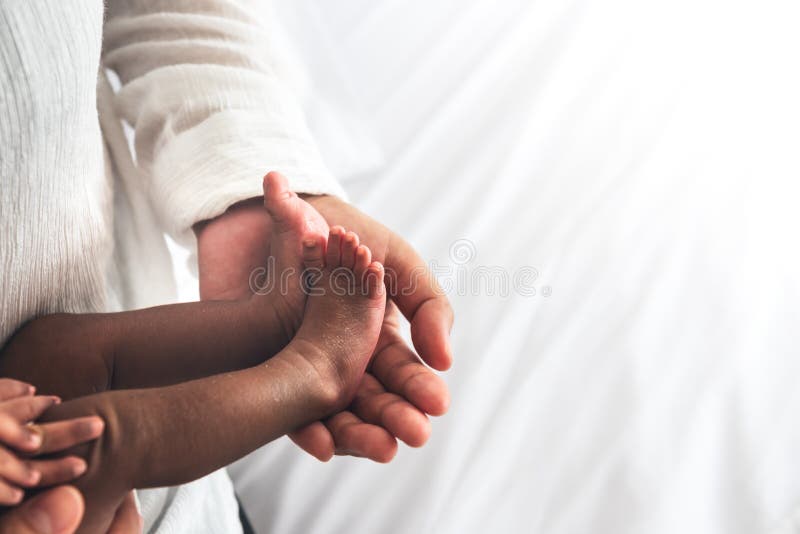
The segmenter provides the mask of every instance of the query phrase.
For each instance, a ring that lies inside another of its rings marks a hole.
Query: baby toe
[[[382,298],[384,295],[384,268],[382,264],[378,262],[372,262],[367,269],[364,279],[365,288],[368,298]]]
[[[345,234],[345,230],[340,226],[335,226],[330,229],[329,234],[326,252],[326,265],[332,269],[341,265],[341,250],[342,240]]]
[[[263,178],[264,206],[271,213],[274,211],[280,211],[283,201],[293,196],[288,186],[288,180],[281,174],[272,170]]]
[[[364,245],[359,245],[356,250],[353,270],[358,278],[360,279],[364,277],[369,266],[372,260],[370,249]]]
[[[303,265],[308,269],[322,269],[325,265],[324,240],[317,238],[308,238],[303,243]]]
[[[360,244],[358,236],[353,232],[347,232],[343,239],[341,257],[342,255],[341,263],[345,268],[353,269],[355,262],[355,257],[356,251]]]

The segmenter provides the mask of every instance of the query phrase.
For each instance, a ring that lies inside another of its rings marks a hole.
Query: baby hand
[[[0,505],[15,505],[23,500],[25,488],[50,486],[75,479],[86,471],[87,465],[83,459],[73,456],[58,458],[49,457],[45,459],[41,456],[68,449],[78,444],[95,439],[102,434],[104,426],[102,419],[92,416],[38,425],[32,423],[47,409],[61,401],[57,396],[34,396],[35,388],[29,384],[6,378],[0,378]]]

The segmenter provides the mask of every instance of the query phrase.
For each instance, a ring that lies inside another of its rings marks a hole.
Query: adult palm
[[[422,446],[427,440],[431,430],[427,415],[440,415],[446,412],[449,402],[449,392],[443,380],[426,367],[404,340],[400,330],[401,312],[410,322],[413,343],[423,360],[437,370],[447,370],[453,361],[448,336],[454,318],[449,302],[439,289],[421,258],[405,240],[362,212],[338,198],[324,195],[305,197],[330,226],[339,225],[356,232],[363,243],[370,247],[374,258],[384,264],[387,272],[390,298],[378,344],[352,404],[345,410],[290,434],[291,439],[302,448],[324,462],[336,454],[361,456],[382,462],[390,461],[397,451],[397,438],[412,446]],[[258,198],[232,206],[225,214],[197,226],[200,295],[202,299],[221,299],[242,298],[250,294],[249,282],[251,271],[268,263],[271,222]]]

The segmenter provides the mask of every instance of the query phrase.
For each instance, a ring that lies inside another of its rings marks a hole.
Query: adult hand
[[[336,197],[324,196],[309,196],[305,199],[316,208],[330,225],[340,225],[359,234],[361,241],[373,250],[373,257],[383,263],[390,279],[389,290],[391,296],[379,342],[370,366],[349,409],[289,435],[300,447],[324,462],[334,454],[346,454],[367,457],[377,461],[389,461],[396,452],[398,438],[413,446],[420,446],[427,440],[430,430],[426,414],[441,415],[448,409],[449,394],[445,383],[421,362],[400,336],[399,310],[411,321],[412,342],[424,360],[435,369],[446,370],[453,362],[448,337],[453,318],[449,302],[435,284],[424,262],[408,243],[379,223]],[[242,298],[250,294],[249,280],[252,270],[267,264],[271,221],[258,198],[234,206],[221,216],[197,226],[200,295],[202,299],[225,299]]]
[[[361,242],[370,247],[374,259],[383,263],[387,273],[390,296],[411,324],[411,332],[413,343],[423,360],[436,370],[445,371],[453,364],[449,340],[449,333],[453,320],[453,312],[448,300],[436,283],[425,262],[413,248],[401,237],[356,208],[335,196],[303,196],[324,218],[330,226],[339,225],[358,234]]]
[[[334,196],[305,196],[306,200],[321,213],[330,226],[339,225],[357,233],[363,243],[371,248],[374,259],[383,263],[386,270],[390,297],[379,341],[372,360],[350,409],[334,415],[324,422],[315,423],[290,435],[297,444],[318,458],[326,460],[335,453],[363,456],[382,462],[391,460],[396,450],[396,437],[412,446],[421,446],[428,440],[430,427],[425,414],[443,415],[449,406],[449,393],[445,383],[420,362],[418,357],[401,336],[399,311],[410,321],[412,341],[422,359],[435,369],[447,370],[453,362],[448,335],[453,321],[453,312],[447,299],[437,285],[424,261],[404,239],[356,208]]]
[[[0,517],[0,534],[72,534],[77,530],[84,512],[84,502],[81,493],[73,486],[59,486],[43,492],[4,512]],[[133,493],[131,491],[122,503],[116,513],[108,534],[140,534],[142,530],[142,521],[135,504]]]
[[[43,492],[4,512],[0,517],[0,533],[29,534],[71,534],[78,528],[84,511],[84,504],[82,496],[78,490],[70,486],[59,486]]]
[[[107,534],[141,534],[143,529],[143,519],[139,513],[137,508],[133,490],[127,494],[127,495],[117,510],[111,525],[108,530]]]

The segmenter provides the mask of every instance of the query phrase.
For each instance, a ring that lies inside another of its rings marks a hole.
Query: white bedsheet
[[[337,163],[355,203],[407,237],[423,255],[452,270],[498,265],[512,274],[527,266],[537,268],[536,296],[450,289],[457,319],[453,335],[455,367],[444,375],[452,390],[452,411],[434,422],[431,443],[419,450],[403,447],[389,466],[343,457],[321,465],[283,439],[255,453],[231,469],[242,500],[259,533],[552,533],[743,534],[800,532],[800,398],[798,202],[800,171],[800,42],[798,2],[521,0],[347,0],[336,2],[284,0],[277,6],[301,54],[312,64],[324,57],[328,69],[310,83],[319,96],[344,105],[368,156],[372,171]],[[330,111],[317,115],[310,117],[328,154],[336,148],[320,123],[332,124]],[[457,277],[442,275],[443,283],[457,285]]]

